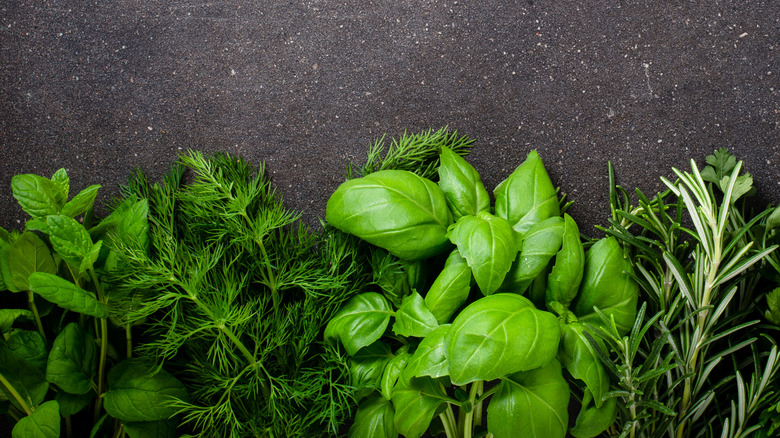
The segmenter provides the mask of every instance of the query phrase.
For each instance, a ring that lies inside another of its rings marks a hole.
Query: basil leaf
[[[560,330],[557,319],[551,313],[537,310],[527,298],[514,294],[496,294],[481,299],[467,306],[455,319],[446,340],[450,375],[453,384],[462,385],[479,380],[491,380],[520,371],[529,370],[544,365],[554,358],[557,352],[560,335]]]
[[[101,302],[90,292],[85,290],[70,282],[55,275],[39,272],[31,274],[29,280],[31,290],[45,299],[63,308],[76,312],[99,318],[104,318],[108,317],[109,312],[106,304]]]
[[[177,400],[188,401],[188,396],[185,386],[165,370],[154,372],[156,368],[140,359],[126,359],[115,366],[109,371],[108,378],[109,389],[103,396],[105,409],[108,414],[124,422],[155,421],[169,419],[177,413],[178,408],[171,406],[170,402]]]
[[[494,191],[495,199],[495,213],[509,222],[517,232],[523,233],[529,229],[533,224],[553,216],[560,216],[560,209],[556,191],[535,149],[529,153],[525,161],[506,179],[497,186]]]
[[[61,421],[58,402],[53,399],[40,405],[29,415],[21,419],[14,427],[11,434],[12,438],[59,438]]]
[[[600,239],[585,253],[585,269],[579,295],[573,305],[573,312],[580,322],[595,325],[602,325],[602,320],[592,308],[597,307],[608,317],[614,317],[616,325],[621,336],[627,334],[633,326],[637,311],[638,291],[638,284],[630,275],[633,271],[631,263],[623,257],[623,251],[616,239],[612,237]]]
[[[70,323],[64,328],[53,342],[46,368],[46,377],[49,382],[55,384],[64,391],[73,394],[86,394],[93,389],[92,379],[95,373],[96,357],[95,345],[86,331],[77,323]]]
[[[372,344],[359,350],[349,361],[349,365],[351,385],[356,388],[355,398],[359,399],[374,391],[380,389],[381,381],[385,368],[390,360],[395,356],[387,345],[381,342],[375,342]]]
[[[464,216],[448,229],[448,236],[452,242],[456,244],[461,255],[467,262],[471,269],[477,284],[484,295],[489,295],[495,292],[502,283],[513,262],[519,250],[519,245],[516,234],[506,220],[483,211],[477,216]]]
[[[327,202],[326,211],[326,221],[335,227],[388,251],[401,259],[416,260],[427,258],[447,250],[449,245],[446,236],[447,228],[453,221],[443,192],[436,184],[411,172],[396,170],[385,170],[370,174],[362,178],[353,179],[345,182],[336,190]]]
[[[490,207],[490,199],[478,172],[462,157],[446,147],[441,147],[440,166],[438,170],[439,178],[439,186],[444,193],[449,207],[456,221],[461,217],[470,215],[475,216],[481,211],[488,211]]]
[[[448,257],[441,272],[432,284],[425,297],[425,304],[440,324],[447,323],[455,312],[467,299],[470,291],[472,275],[471,269],[465,259],[461,256],[456,248]]]
[[[91,185],[80,192],[64,205],[59,214],[72,218],[79,216],[89,210],[93,206],[98,190],[102,187],[99,185]]]
[[[583,276],[585,255],[579,232],[576,222],[566,213],[564,217],[565,223],[561,248],[555,257],[555,263],[549,275],[546,290],[546,302],[558,301],[567,308],[576,296]]]
[[[360,349],[369,345],[380,339],[389,324],[390,318],[393,312],[387,300],[380,294],[373,292],[368,292],[352,297],[328,323],[325,329],[324,336],[326,340],[338,340],[343,344],[349,355],[354,356]]]
[[[24,309],[0,309],[0,333],[5,333],[11,330],[13,323],[19,318],[26,318],[31,320],[35,317],[31,311]]]
[[[596,406],[601,408],[602,396],[608,392],[610,383],[609,377],[593,347],[583,333],[585,327],[580,323],[563,324],[563,327],[559,357],[564,366],[574,378],[582,380],[593,395]]]
[[[497,438],[525,437],[530,438],[546,438],[565,437],[568,426],[568,406],[570,395],[569,386],[563,376],[560,362],[553,360],[545,366],[528,371],[513,374],[502,379],[498,389],[491,399],[487,411],[488,430]]]
[[[443,377],[449,375],[449,365],[447,359],[447,347],[446,338],[449,332],[451,325],[448,324],[439,326],[425,337],[420,343],[409,361],[405,372],[414,377],[430,376],[434,378]]]
[[[426,306],[422,297],[416,292],[412,292],[412,294],[404,298],[400,307],[395,314],[395,322],[393,326],[393,331],[396,335],[411,337],[424,337],[438,326],[436,318]]]
[[[428,428],[439,407],[444,403],[443,398],[448,395],[437,381],[428,377],[413,378],[402,372],[393,392],[392,402],[395,409],[394,422],[397,431],[408,438],[420,438]]]
[[[570,434],[576,438],[591,438],[599,435],[613,424],[617,415],[617,403],[616,398],[611,398],[604,401],[600,408],[591,404],[593,396],[586,388],[580,410],[574,426],[569,430]]]
[[[544,220],[533,225],[523,236],[522,245],[520,253],[512,265],[501,287],[500,291],[522,294],[529,286],[545,269],[552,258],[560,249],[564,230],[564,221],[561,217],[555,216]]]
[[[398,379],[405,368],[411,356],[408,352],[408,346],[404,344],[396,353],[395,357],[394,357],[388,361],[383,373],[381,381],[381,394],[386,400],[390,400],[392,396],[394,388]]]
[[[46,243],[33,232],[24,232],[21,236],[12,243],[8,255],[8,264],[11,278],[15,286],[19,290],[29,290],[30,288],[28,279],[32,273],[39,272],[43,272],[53,274],[57,273],[57,267]]]
[[[350,428],[348,434],[348,438],[394,438],[398,437],[398,433],[395,428],[394,421],[394,409],[392,403],[377,395],[362,402],[359,406],[353,424]]]
[[[11,184],[13,195],[17,200],[22,209],[33,218],[44,218],[50,214],[55,214],[59,212],[61,207],[61,203],[58,199],[61,190],[58,185],[47,178],[32,174],[24,174],[22,175],[17,175],[12,178]]]
[[[165,420],[142,422],[122,422],[123,427],[129,438],[172,438],[176,436],[176,431],[178,424],[178,420],[174,419],[168,419],[170,420]]]
[[[93,243],[91,238],[85,227],[74,219],[64,215],[51,215],[46,218],[48,230],[49,238],[53,248],[60,257],[67,262],[70,266],[79,267],[83,259],[89,254],[93,247]]]

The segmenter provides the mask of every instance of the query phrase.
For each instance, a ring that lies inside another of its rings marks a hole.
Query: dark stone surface
[[[4,0],[0,10],[0,226],[19,227],[24,218],[11,196],[9,181],[15,173],[52,174],[59,166],[69,169],[74,190],[97,182],[104,186],[100,200],[107,201],[134,165],[159,176],[182,150],[227,151],[267,163],[289,206],[302,210],[311,224],[324,215],[325,200],[341,181],[347,159],[362,160],[370,142],[384,133],[391,135],[447,125],[477,140],[471,160],[491,190],[536,147],[553,179],[576,203],[570,211],[585,232],[607,217],[607,160],[614,161],[620,182],[652,193],[662,187],[658,176],[671,174],[671,167],[687,168],[690,157],[701,161],[717,147],[729,147],[755,176],[762,202],[779,202],[777,171],[780,160],[780,4],[774,1],[586,1],[582,2],[524,1],[253,1],[129,0],[114,2]]]

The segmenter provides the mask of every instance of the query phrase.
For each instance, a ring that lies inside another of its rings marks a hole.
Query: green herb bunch
[[[324,324],[359,287],[361,267],[357,265],[358,249],[351,238],[339,232],[313,233],[299,221],[299,215],[284,207],[263,166],[255,167],[233,155],[219,154],[208,157],[195,151],[183,156],[162,183],[153,183],[138,171],[125,188],[125,195],[149,201],[149,251],[129,246],[121,246],[120,259],[126,268],[111,278],[115,288],[125,290],[124,319],[142,324],[147,330],[137,352],[163,364],[186,383],[192,399],[173,403],[195,435],[209,437],[310,437],[334,434],[351,407],[351,390],[346,384],[346,365],[320,340]]]
[[[707,158],[707,166],[700,171],[692,159],[690,172],[674,171],[678,180],[662,179],[669,189],[651,199],[637,189],[638,206],[632,206],[628,193],[616,183],[610,166],[612,219],[606,232],[620,240],[634,267],[643,305],[630,333],[623,336],[607,324],[597,331],[600,345],[592,339],[617,384],[607,396],[619,398],[621,408],[612,433],[623,437],[724,437],[767,436],[767,409],[777,402],[776,389],[780,360],[777,349],[777,329],[762,323],[766,272],[777,266],[776,246],[772,242],[778,211],[770,209],[754,213],[744,199],[754,192],[751,175],[741,173],[742,164],[722,148]]]

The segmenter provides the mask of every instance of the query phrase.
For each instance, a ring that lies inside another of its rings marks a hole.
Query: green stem
[[[439,416],[445,430],[446,436],[449,438],[459,438],[458,435],[456,423],[452,409],[452,405],[448,404],[447,409],[442,413]]]
[[[107,351],[108,349],[107,330],[108,330],[106,318],[100,318],[100,334],[101,338],[100,345],[100,355],[98,369],[98,382],[97,397],[95,403],[93,419],[96,423],[100,417],[100,413],[102,405],[102,398],[105,376]]]
[[[132,356],[132,335],[131,326],[132,325],[128,324],[125,326],[126,342],[126,354],[128,359],[133,357]]]
[[[1,372],[0,374],[0,381],[6,388],[11,395],[20,405],[27,415],[31,415],[33,411],[27,403],[26,403],[21,395],[10,383],[4,376]]]
[[[34,315],[36,321],[36,325],[40,334],[46,342],[46,338],[41,318],[36,305],[34,301],[34,294],[32,290],[28,290],[28,303],[30,308]]]

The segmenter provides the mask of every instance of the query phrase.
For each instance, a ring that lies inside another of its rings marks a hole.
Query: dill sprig
[[[120,300],[122,317],[132,324],[143,323],[146,333],[136,353],[155,359],[186,383],[192,396],[190,402],[174,402],[195,435],[210,437],[275,436],[323,436],[336,433],[352,406],[345,362],[322,341],[321,331],[326,322],[361,285],[358,247],[351,238],[326,227],[319,233],[311,232],[299,219],[299,214],[284,207],[263,166],[253,166],[237,157],[225,153],[207,157],[197,151],[183,155],[161,183],[151,183],[142,172],[135,172],[122,194],[149,200],[150,246],[149,252],[117,244],[120,262],[124,268],[110,281]]]

